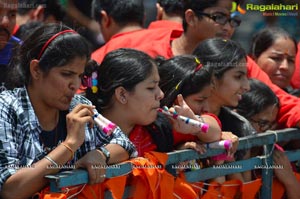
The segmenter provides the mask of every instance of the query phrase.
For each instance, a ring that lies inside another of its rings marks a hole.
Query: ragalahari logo
[[[240,14],[244,15],[246,12],[246,10],[242,8],[240,4],[237,4],[237,3],[233,1],[232,4],[232,6],[231,13],[235,13],[238,12]]]
[[[242,5],[235,2],[232,3],[232,7],[231,11],[232,15],[244,15],[245,13],[250,11],[255,12],[259,12],[263,14],[263,16],[298,16],[299,7],[299,3],[290,4],[292,3],[284,3],[286,4],[280,3],[274,3],[262,4],[259,1],[255,3],[251,0],[249,1],[251,2],[243,3]]]

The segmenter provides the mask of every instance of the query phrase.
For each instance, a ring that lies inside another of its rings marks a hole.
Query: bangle
[[[74,152],[71,147],[66,144],[62,143],[61,144],[69,150],[71,154],[71,159],[70,159],[71,161],[74,157]]]
[[[51,162],[56,168],[58,168],[58,164],[51,158],[49,156],[45,156],[44,158]]]

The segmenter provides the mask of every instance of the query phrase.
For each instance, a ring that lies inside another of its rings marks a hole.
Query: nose
[[[285,57],[285,59],[283,59],[279,67],[279,69],[286,70],[288,70],[289,66],[288,61]]]
[[[9,24],[9,19],[7,15],[3,15],[5,16],[0,16],[1,18],[1,26],[7,28],[8,28]]]
[[[79,88],[81,84],[81,78],[76,78],[75,80],[71,82],[69,88],[73,91],[77,91]]]
[[[163,91],[159,88],[159,92],[158,93],[157,98],[160,102],[161,99],[163,99],[164,95]]]
[[[244,92],[246,92],[250,90],[250,85],[248,79],[249,78],[245,78],[245,82],[244,80],[242,86]]]
[[[201,111],[201,113],[205,113],[209,112],[209,105],[208,100],[204,100],[206,101],[203,101]]]

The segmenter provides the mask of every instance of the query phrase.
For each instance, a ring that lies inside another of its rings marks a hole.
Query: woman
[[[92,90],[88,90],[87,96],[94,104],[101,114],[119,126],[135,145],[140,156],[144,156],[144,152],[153,151],[168,152],[173,150],[173,141],[172,130],[174,126],[179,133],[197,133],[200,131],[198,127],[191,126],[177,120],[176,119],[172,125],[169,121],[167,117],[159,113],[160,103],[164,96],[159,86],[160,79],[156,63],[150,56],[140,51],[132,49],[124,49],[120,48],[107,54],[101,64],[97,69],[97,91],[93,93]],[[182,115],[190,114],[190,109],[186,108]],[[90,74],[95,70],[92,70],[88,73]]]
[[[249,79],[250,86],[250,90],[242,95],[242,99],[236,109],[237,112],[249,120],[254,128],[258,133],[262,133],[268,130],[272,130],[276,129],[277,124],[276,123],[277,116],[279,109],[279,101],[277,97],[273,91],[266,85],[262,82],[258,80],[254,79]],[[275,147],[273,157],[275,165],[279,165],[283,168],[279,169],[274,169],[275,175],[285,188],[287,198],[290,199],[299,198],[299,193],[297,190],[300,184],[295,177],[294,173],[290,164],[290,162],[284,152],[280,150],[280,147]],[[251,153],[252,156],[262,155],[260,149],[256,148],[252,148]],[[276,194],[275,189],[273,189],[273,194]],[[253,174],[255,174],[255,170],[253,170]]]
[[[275,129],[276,125],[276,120],[279,109],[279,101],[277,97],[271,89],[261,81],[254,79],[249,79],[250,90],[242,95],[242,99],[240,100],[238,105],[236,108],[236,112],[248,119],[256,131],[256,132],[261,133],[271,129]]]
[[[198,115],[206,122],[212,124],[207,133],[200,133],[196,135],[198,136],[182,134],[174,132],[174,145],[181,144],[188,141],[195,141],[199,140],[203,142],[211,142],[220,140],[221,136],[221,132],[219,120],[215,115],[207,113],[207,99],[211,94],[211,89],[212,69],[202,65],[198,59],[191,55],[183,55],[179,56],[176,56],[168,60],[165,60],[160,58],[156,59],[159,63],[159,73],[161,78],[160,83],[161,88],[165,94],[165,96],[161,101],[161,106],[173,107],[180,115],[181,111],[179,104],[184,100],[187,106],[190,107],[193,112]]]
[[[290,84],[293,75],[295,70],[295,59],[297,51],[297,45],[296,40],[289,35],[289,33],[282,29],[277,27],[273,27],[271,28],[267,28],[262,30],[255,35],[252,40],[251,51],[251,55],[262,70],[266,72],[269,76],[272,82],[281,88],[294,95],[299,96],[299,91],[293,90]]]
[[[13,90],[2,92],[0,96],[0,123],[1,135],[0,154],[1,158],[0,171],[1,198],[28,198],[48,184],[45,175],[57,173],[64,164],[72,168],[78,167],[87,168],[91,184],[102,182],[105,177],[103,169],[93,169],[93,166],[117,163],[135,155],[135,149],[133,145],[118,127],[112,134],[108,135],[101,131],[93,122],[93,112],[94,106],[84,97],[75,95],[76,90],[80,87],[82,73],[89,58],[89,48],[84,39],[74,31],[62,25],[56,24],[49,24],[39,28],[24,41],[18,52],[15,62],[15,69],[12,73],[11,87],[21,86]]]
[[[245,51],[235,42],[231,40],[226,40],[219,38],[215,38],[213,39],[208,39],[204,41],[199,45],[198,45],[193,54],[197,56],[203,65],[206,65],[213,70],[212,85],[212,89],[211,94],[208,98],[208,111],[218,116],[222,125],[222,131],[228,131],[239,137],[250,135],[255,133],[255,131],[249,122],[245,118],[231,110],[227,107],[236,107],[241,99],[242,94],[249,90],[249,85],[247,76],[246,55]],[[236,152],[234,156],[235,160],[247,159],[250,155],[250,151],[241,150]],[[249,177],[244,172],[243,176],[229,176],[229,178],[238,178],[243,181],[248,181]]]
[[[239,137],[249,135],[254,133],[254,131],[249,123],[246,119],[235,113],[226,107],[235,107],[242,98],[242,94],[249,90],[249,85],[247,76],[246,55],[245,51],[235,42],[231,40],[226,40],[219,38],[204,40],[195,50],[193,54],[197,56],[201,61],[205,65],[212,68],[213,71],[212,88],[211,94],[208,99],[208,111],[218,116],[222,124],[222,131],[230,131]]]

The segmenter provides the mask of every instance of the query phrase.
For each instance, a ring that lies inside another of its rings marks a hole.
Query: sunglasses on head
[[[197,12],[198,15],[205,16],[211,19],[217,23],[221,25],[225,25],[228,21],[231,26],[231,27],[235,28],[239,26],[241,22],[241,19],[240,19],[236,17],[230,17],[227,15],[223,13],[218,13],[220,12],[210,14],[202,12]]]

